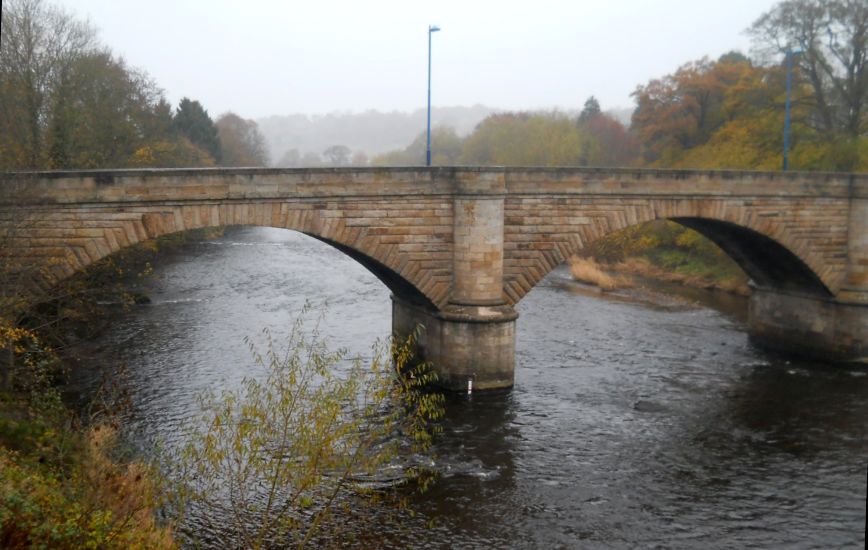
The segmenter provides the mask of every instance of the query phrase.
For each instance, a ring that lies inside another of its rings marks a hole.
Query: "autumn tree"
[[[587,133],[587,155],[585,159],[587,165],[605,167],[631,166],[637,163],[640,149],[638,140],[621,122],[606,114],[600,114],[588,120],[583,126],[583,130]]]
[[[517,166],[552,166],[583,165],[583,150],[589,137],[581,130],[565,115],[553,111],[553,113],[508,113],[492,115],[481,122],[470,136],[465,140],[460,161],[467,164]]]
[[[81,56],[70,65],[59,80],[52,104],[47,141],[49,145],[48,167],[55,169],[81,168],[122,167],[129,165],[135,152],[149,142],[157,139],[171,126],[171,118],[161,94],[155,83],[142,73],[128,68],[122,59],[117,59],[105,49]]]
[[[96,48],[95,31],[88,24],[78,21],[61,9],[46,4],[41,0],[8,0],[3,3],[0,48],[0,119],[0,167],[16,169],[25,168],[36,169],[44,166],[46,137],[52,102],[60,82],[76,61]]]
[[[637,87],[632,95],[636,100],[637,106],[632,118],[631,128],[642,144],[642,152],[645,162],[669,165],[678,161],[684,151],[703,144],[727,121],[730,115],[726,109],[726,91],[736,85],[752,67],[748,59],[738,54],[727,54],[715,62],[706,58],[683,65],[674,74],[652,80],[646,85]]]
[[[222,156],[220,164],[224,166],[264,166],[268,164],[268,155],[264,139],[255,121],[244,119],[231,112],[223,114],[217,121],[216,125]]]
[[[639,152],[639,145],[637,140],[621,122],[602,112],[599,101],[592,95],[586,101],[576,121],[577,127],[588,137],[582,143],[580,164],[588,166],[628,166],[636,163]]]
[[[178,501],[188,509],[182,519],[231,548],[321,547],[324,537],[342,543],[342,525],[374,522],[381,527],[384,517],[371,508],[388,502],[400,508],[408,487],[414,485],[423,492],[433,479],[425,467],[414,465],[412,457],[427,454],[443,412],[444,397],[425,388],[436,379],[426,364],[414,363],[414,335],[404,341],[394,340],[390,348],[377,345],[367,366],[359,358],[349,362],[344,352],[331,352],[316,332],[304,333],[300,319],[294,327],[287,346],[277,346],[266,331],[268,346],[263,354],[250,345],[256,363],[265,369],[265,380],[247,378],[237,389],[201,395],[202,411],[178,457],[175,475],[181,489]],[[371,486],[366,482],[379,479],[387,471],[391,482]]]
[[[865,110],[868,103],[868,5],[862,0],[787,0],[778,4],[758,19],[750,29],[757,53],[774,65],[784,58],[786,50],[792,52],[797,87],[802,83],[810,91],[799,100],[809,109],[803,121],[813,132],[801,143],[794,143],[794,166],[801,169],[812,168],[852,171],[868,169],[868,115]]]
[[[577,123],[581,126],[586,124],[602,114],[599,102],[594,96],[590,96],[586,101],[582,110],[578,117]]]

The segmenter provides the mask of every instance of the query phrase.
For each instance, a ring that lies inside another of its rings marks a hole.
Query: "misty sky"
[[[134,66],[146,70],[164,90],[174,105],[183,96],[201,101],[214,117],[230,109],[249,119],[275,114],[376,110],[411,110],[426,106],[427,27],[430,22],[443,28],[433,36],[433,105],[482,105],[503,109],[580,108],[587,96],[596,95],[604,109],[634,106],[629,94],[641,83],[674,71],[680,64],[706,55],[716,57],[735,48],[747,52],[751,44],[743,30],[777,2],[770,0],[678,0],[472,1],[432,0],[428,2],[404,1],[152,0],[56,0],[58,4],[98,27],[102,41]]]

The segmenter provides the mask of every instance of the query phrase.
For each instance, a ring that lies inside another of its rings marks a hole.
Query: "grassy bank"
[[[744,295],[748,295],[747,277],[737,264],[713,243],[698,233],[673,222],[660,220],[627,228],[595,242],[582,257],[571,260],[571,271],[576,279],[608,290],[631,285],[629,275],[678,283],[697,288],[715,289]]]

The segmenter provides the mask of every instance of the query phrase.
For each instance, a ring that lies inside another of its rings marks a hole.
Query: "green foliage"
[[[72,63],[61,79],[54,98],[50,128],[49,167],[54,168],[95,168],[109,166],[125,166],[135,150],[150,138],[146,133],[154,124],[149,119],[156,117],[155,109],[160,97],[156,86],[145,77],[126,67],[122,60],[117,60],[109,52],[94,52],[80,57]]]
[[[217,128],[207,112],[199,102],[185,97],[180,101],[174,117],[174,129],[181,135],[185,137],[194,145],[204,150],[219,163],[222,158],[222,150]]]
[[[601,108],[598,100],[594,96],[590,96],[586,101],[582,110],[578,117],[577,122],[580,126],[586,125],[586,124],[602,114]]]
[[[868,126],[866,111],[868,87],[868,5],[865,1],[842,0],[785,0],[778,3],[756,20],[749,30],[759,53],[771,58],[779,58],[785,50],[802,50],[793,60],[809,91],[811,116],[806,122],[819,134],[829,138],[844,136],[850,140],[864,134]]]
[[[675,73],[639,86],[634,94],[637,104],[631,128],[641,141],[645,163],[656,167],[749,169],[778,170],[782,164],[784,115],[786,96],[786,50],[802,50],[793,57],[792,118],[790,168],[796,170],[863,171],[868,163],[868,149],[864,146],[868,124],[865,107],[868,100],[868,4],[843,0],[784,0],[761,16],[750,29],[759,56],[755,62],[738,53],[726,54],[716,61],[704,59],[680,67]]]
[[[745,276],[737,264],[712,242],[693,230],[667,220],[657,220],[622,229],[594,242],[589,249],[588,255],[600,261],[612,264],[626,261],[632,258],[640,258],[665,271],[677,273],[687,277],[699,278],[715,282],[728,281],[745,282]]]
[[[259,548],[278,544],[302,547],[341,524],[341,518],[350,512],[354,521],[364,520],[364,502],[382,502],[386,482],[427,481],[420,467],[400,463],[409,454],[426,450],[431,442],[431,422],[442,417],[442,396],[422,391],[434,378],[424,365],[412,366],[412,341],[392,347],[395,366],[382,354],[382,347],[375,346],[373,357],[366,367],[356,358],[347,369],[343,352],[330,352],[318,337],[302,338],[300,320],[293,330],[286,349],[276,349],[269,333],[265,333],[268,343],[264,356],[251,347],[256,363],[266,368],[265,380],[246,379],[240,391],[229,390],[218,396],[210,392],[201,397],[202,415],[181,453],[184,469],[179,475],[185,482],[186,517],[232,547]]]
[[[582,164],[583,152],[589,139],[567,116],[556,112],[547,114],[531,113],[512,113],[493,115],[483,120],[465,141],[460,161],[464,164],[518,166],[576,166]]]
[[[167,168],[180,167],[206,167],[214,165],[214,160],[208,153],[191,143],[187,138],[180,136],[176,138],[159,139],[146,144],[136,150],[128,161],[129,167],[163,167]]]
[[[0,42],[0,169],[81,169],[156,166],[209,166],[219,157],[219,146],[213,126],[204,129],[194,105],[185,104],[178,123],[174,125],[171,109],[156,84],[143,72],[130,67],[97,42],[95,30],[87,23],[78,21],[71,15],[40,0],[11,0],[3,3],[2,38]],[[187,133],[196,137],[188,140]]]
[[[120,465],[111,461],[105,453],[111,439],[102,434],[111,434],[109,429],[95,429],[78,438],[76,453],[62,469],[55,468],[50,462],[0,447],[0,545],[4,548],[46,548],[61,549],[98,548],[174,548],[171,531],[153,523],[154,507],[158,504],[157,493],[149,478],[152,474],[136,465]]]
[[[20,364],[14,384],[0,392],[0,545],[4,548],[170,548],[174,546],[170,530],[155,523],[155,509],[160,503],[160,490],[150,469],[137,463],[122,464],[113,460],[114,432],[109,423],[84,428],[64,406],[52,376],[57,357],[36,333],[25,329],[0,326],[0,347],[6,347],[14,352]]]
[[[453,165],[457,163],[462,153],[463,142],[452,127],[435,126],[431,132],[432,165]],[[425,164],[427,139],[426,132],[421,132],[406,149],[390,152],[374,157],[371,164],[389,166],[420,166]]]
[[[6,0],[2,6],[0,53],[0,169],[33,169],[45,167],[49,122],[52,118],[53,103],[61,81],[78,59],[95,51],[97,47],[94,30],[89,24],[78,21],[65,11],[39,0]]]

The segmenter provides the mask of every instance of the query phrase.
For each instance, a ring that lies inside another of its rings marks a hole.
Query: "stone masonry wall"
[[[0,239],[13,247],[16,259],[46,266],[56,281],[107,255],[142,240],[175,231],[226,224],[264,225],[292,229],[317,236],[361,252],[397,273],[442,309],[451,301],[484,300],[518,302],[543,276],[573,253],[608,233],[649,220],[672,217],[697,217],[728,221],[766,235],[796,254],[835,295],[845,286],[851,296],[868,296],[868,264],[864,218],[868,188],[867,175],[732,172],[648,171],[628,169],[516,168],[375,168],[367,169],[218,169],[0,174]],[[462,208],[473,204],[474,229],[463,234]],[[469,255],[459,253],[468,237],[476,243]],[[503,286],[496,281],[502,268]],[[502,239],[502,258],[497,254]]]

